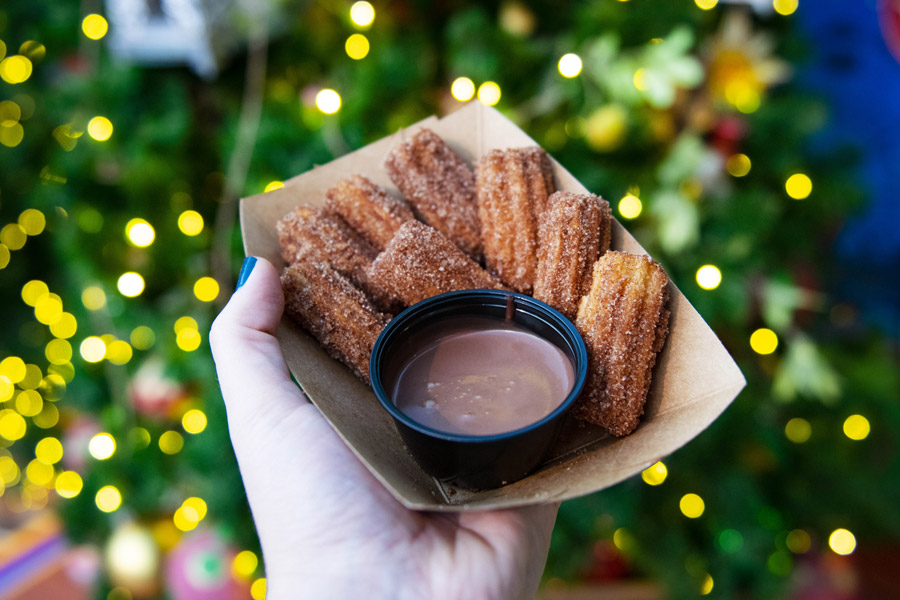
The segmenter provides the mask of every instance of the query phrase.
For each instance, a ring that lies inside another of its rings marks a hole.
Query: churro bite
[[[340,216],[358,233],[379,251],[384,250],[398,228],[405,222],[415,218],[411,209],[406,202],[393,196],[364,176],[355,175],[339,182],[326,192],[326,207],[332,212]]]
[[[394,148],[389,154],[384,164],[390,178],[410,204],[419,219],[439,231],[470,257],[479,260],[482,252],[480,226],[475,197],[475,184],[474,175],[468,164],[441,138],[431,130],[423,128],[414,135],[411,140]]]
[[[549,197],[555,190],[551,164],[547,155],[540,147],[531,147],[489,151],[476,164],[476,180],[477,200],[486,268],[511,289],[524,293],[532,293],[537,263],[538,228],[542,218],[549,205]]]
[[[568,318],[575,319],[581,297],[590,291],[592,267],[597,258],[608,250],[610,242],[611,212],[608,202],[595,195],[566,192],[555,192],[550,198],[550,207],[545,213],[539,231],[536,273],[533,296],[558,310]]]
[[[369,275],[371,283],[386,296],[407,306],[441,293],[467,289],[491,288],[498,289],[502,287],[492,276],[435,229],[418,221],[408,221],[401,226],[388,246],[374,261]]]
[[[581,301],[575,324],[584,339],[588,350],[589,368],[586,387],[574,409],[575,415],[582,420],[602,426],[615,436],[623,436],[632,432],[638,424],[650,386],[652,370],[658,353],[663,347],[668,331],[667,286],[668,278],[662,266],[648,256],[611,251],[600,257],[594,265],[590,291]]]

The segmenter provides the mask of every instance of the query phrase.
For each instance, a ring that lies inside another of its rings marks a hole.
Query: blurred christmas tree
[[[863,200],[847,171],[856,156],[849,150],[817,152],[808,141],[828,120],[827,108],[790,79],[809,51],[794,31],[797,0],[720,0],[466,3],[280,3],[267,14],[241,13],[237,2],[187,4],[170,15],[167,3],[107,3],[107,18],[69,3],[15,0],[0,9],[0,306],[5,322],[0,347],[0,486],[6,509],[20,513],[49,505],[62,513],[70,539],[106,551],[97,595],[192,598],[252,582],[254,598],[264,594],[263,568],[230,445],[206,339],[209,323],[230,292],[240,252],[235,199],[281,186],[280,181],[426,117],[475,100],[498,106],[592,190],[602,195],[710,323],[744,370],[749,386],[711,429],[683,449],[622,485],[563,505],[547,571],[548,587],[581,580],[608,581],[634,575],[659,581],[670,596],[767,597],[783,595],[812,570],[839,571],[844,555],[900,539],[898,367],[895,347],[863,324],[854,306],[833,300],[830,246],[843,221]],[[135,60],[184,61],[207,78],[175,65],[153,68],[117,60],[125,54]],[[185,26],[181,34],[153,38],[159,24]],[[221,39],[244,48],[225,64]]]

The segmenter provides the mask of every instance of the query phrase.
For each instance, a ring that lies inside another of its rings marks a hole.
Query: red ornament
[[[900,61],[900,0],[880,0],[878,7],[878,12],[879,20],[884,38],[888,47],[898,61]]]

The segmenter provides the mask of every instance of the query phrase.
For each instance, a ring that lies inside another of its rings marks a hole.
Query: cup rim
[[[512,291],[492,289],[472,289],[443,293],[423,300],[405,309],[390,321],[378,336],[370,356],[369,373],[371,385],[377,399],[393,418],[407,427],[430,437],[452,442],[477,443],[486,443],[502,441],[536,430],[564,415],[580,396],[586,382],[588,366],[587,348],[581,335],[570,320],[551,306],[530,296]],[[462,300],[491,299],[501,299],[505,304],[509,296],[543,314],[549,324],[557,328],[566,340],[571,343],[574,359],[573,369],[574,383],[568,395],[556,408],[539,420],[517,429],[489,435],[471,435],[448,432],[426,426],[408,416],[396,407],[385,390],[378,367],[385,347],[391,337],[399,332],[411,320],[442,305]]]

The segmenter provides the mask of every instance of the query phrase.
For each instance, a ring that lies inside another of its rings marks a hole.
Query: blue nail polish
[[[235,290],[237,290],[245,284],[249,277],[254,267],[257,262],[257,258],[253,256],[249,256],[244,259],[238,278]]]

